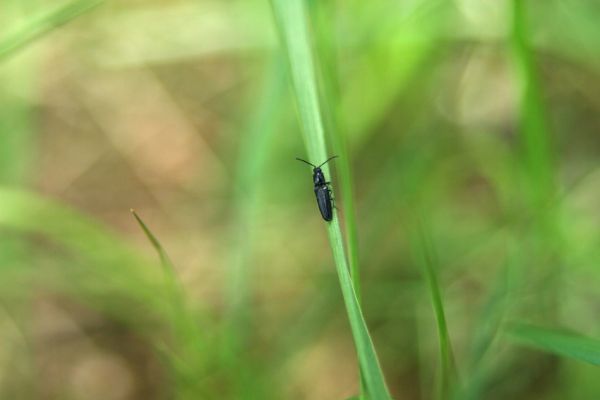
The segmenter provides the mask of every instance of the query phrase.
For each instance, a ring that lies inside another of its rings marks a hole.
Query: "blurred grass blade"
[[[280,121],[281,109],[286,105],[287,81],[284,59],[280,53],[275,53],[270,66],[265,72],[257,103],[252,105],[251,117],[241,141],[239,158],[234,186],[233,212],[235,224],[232,228],[231,241],[233,247],[227,251],[230,258],[226,276],[227,306],[224,318],[225,322],[221,352],[223,369],[232,374],[232,390],[236,399],[264,398],[267,385],[261,379],[257,371],[260,361],[250,356],[248,349],[256,311],[252,304],[254,276],[256,272],[256,265],[252,262],[255,251],[258,225],[257,216],[261,206],[259,199],[260,192],[263,188],[265,170],[276,129]]]
[[[0,229],[22,235],[23,241],[27,244],[27,236],[34,235],[44,237],[62,251],[46,251],[48,261],[75,255],[74,262],[61,263],[59,269],[33,269],[31,263],[19,264],[18,274],[26,276],[33,272],[44,275],[45,284],[54,289],[73,296],[112,315],[124,317],[126,312],[121,303],[122,297],[127,297],[128,304],[143,307],[147,314],[161,317],[169,312],[163,302],[155,295],[158,285],[157,274],[149,267],[147,260],[143,259],[118,236],[101,224],[69,208],[30,192],[0,187]],[[0,281],[0,291],[9,297],[19,296],[23,289],[22,284],[16,285],[4,275]]]
[[[36,77],[38,61],[35,55],[12,60],[6,63],[0,64],[0,127],[0,185],[21,185],[27,182],[30,175],[35,133],[35,120],[32,116],[38,96],[38,81]],[[18,238],[3,234],[0,243],[0,265],[4,266],[12,263],[29,253],[28,244]],[[3,4],[0,8],[0,25],[9,30],[25,14],[23,9],[17,4]]]
[[[515,325],[508,333],[512,339],[524,345],[531,347],[560,356],[573,358],[582,361],[595,365],[600,366],[600,340],[582,336],[577,334],[562,332],[557,330],[538,327],[527,325]]]
[[[437,275],[437,271],[438,263],[437,258],[430,235],[428,227],[422,218],[417,218],[414,223],[416,231],[410,235],[412,243],[411,244],[413,256],[416,257],[417,264],[419,264],[427,282],[430,297],[435,316],[440,350],[441,372],[440,386],[439,388],[441,397],[446,398],[452,391],[457,379],[457,374],[450,337],[448,331],[443,301]]]
[[[246,308],[248,297],[248,279],[251,274],[250,258],[255,244],[252,229],[255,222],[256,210],[260,205],[258,199],[259,191],[264,180],[264,170],[283,105],[285,104],[284,96],[286,92],[287,84],[284,59],[278,53],[273,59],[272,64],[265,74],[264,86],[261,90],[260,98],[252,113],[252,119],[248,122],[247,133],[241,138],[242,142],[236,174],[234,197],[234,209],[236,225],[233,240],[236,244],[236,250],[232,256],[231,267],[228,272],[229,277],[228,282],[230,286],[228,295],[230,312],[239,317],[247,312]]]
[[[145,262],[109,230],[95,221],[69,208],[30,192],[6,187],[0,187],[0,226],[22,232],[39,234],[50,237],[57,243],[72,251],[84,255],[98,264],[111,265],[126,265],[131,270],[135,269],[139,272],[145,271],[144,276],[149,276]],[[139,280],[143,276],[138,276]]]
[[[509,238],[510,256],[496,278],[491,285],[491,291],[488,299],[484,304],[476,323],[477,328],[471,341],[469,358],[466,364],[465,380],[461,386],[455,388],[453,399],[470,400],[480,399],[485,396],[484,389],[491,384],[498,349],[499,339],[503,330],[505,320],[511,301],[510,295],[511,289],[514,285],[514,270],[519,264],[519,255],[515,241]]]
[[[31,99],[37,96],[35,73],[37,68],[35,59],[18,59],[3,65],[0,71],[0,84],[2,88],[0,95],[0,183],[4,185],[18,185],[26,181],[29,172],[33,143],[33,138],[35,134],[35,123],[32,117],[34,105]]]
[[[206,340],[201,334],[191,312],[186,305],[183,292],[177,280],[172,262],[160,242],[148,227],[135,210],[131,209],[131,212],[153,247],[159,255],[164,274],[165,289],[171,305],[171,327],[175,336],[178,350],[174,355],[169,354],[169,348],[162,349],[170,357],[177,375],[179,387],[191,395],[205,395],[204,389],[197,378],[204,371],[208,348],[205,345]]]
[[[538,265],[529,270],[527,279],[539,280],[541,290],[536,306],[537,310],[529,309],[529,314],[539,312],[546,321],[558,321],[559,298],[564,289],[563,268],[565,253],[564,234],[560,214],[561,205],[557,201],[557,184],[556,157],[553,151],[552,140],[548,122],[534,49],[530,44],[533,33],[530,27],[530,14],[532,3],[521,0],[512,0],[512,29],[510,39],[519,95],[519,132],[521,149],[522,175],[523,181],[516,183],[526,195],[527,210],[533,218],[530,230],[523,239],[534,242],[533,257]],[[547,275],[546,279],[542,279],[543,275]]]
[[[160,259],[161,265],[163,269],[165,281],[165,289],[169,296],[172,303],[175,322],[179,322],[179,317],[184,317],[185,320],[187,315],[187,311],[183,299],[183,295],[175,274],[174,266],[160,242],[140,217],[135,210],[131,209],[130,211],[140,226],[149,241],[158,254]],[[183,329],[191,327],[189,325]]]
[[[527,11],[527,2],[520,0],[512,0],[512,28],[511,43],[516,74],[520,92],[520,128],[522,137],[524,156],[532,192],[531,196],[535,206],[541,206],[553,199],[548,197],[554,194],[553,171],[550,137],[549,136],[539,79],[533,52],[529,41],[530,33],[528,28]]]
[[[102,4],[105,0],[76,0],[68,3],[56,9],[43,14],[29,19],[13,32],[6,34],[4,38],[0,42],[0,61],[20,50],[52,30],[65,24],[79,16]]]
[[[271,0],[281,39],[287,53],[298,112],[301,120],[304,139],[310,162],[319,163],[327,159],[328,155],[326,148],[321,111],[319,104],[315,65],[311,49],[306,11],[302,0]],[[386,399],[390,398],[372,340],[369,334],[353,285],[344,251],[344,243],[337,214],[335,211],[333,220],[327,224],[327,228],[344,300],[357,351],[360,371],[366,385],[367,397],[372,400]],[[323,169],[326,176],[331,176],[327,164]]]
[[[164,249],[158,240],[143,221],[140,217],[135,210],[131,209],[130,211],[144,232],[146,236],[152,245],[159,255],[160,260],[162,265],[166,271],[172,271],[173,267],[172,263]]]

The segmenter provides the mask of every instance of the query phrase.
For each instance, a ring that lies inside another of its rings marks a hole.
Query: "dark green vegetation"
[[[600,397],[600,163],[600,7],[593,0],[319,1],[306,0],[238,1],[5,1],[0,6],[0,345],[0,399],[341,399],[360,396],[376,399],[444,399],[594,399]],[[315,207],[310,170],[293,159],[298,156],[318,164],[334,153],[341,157],[323,169],[331,179],[340,211],[328,225]]]

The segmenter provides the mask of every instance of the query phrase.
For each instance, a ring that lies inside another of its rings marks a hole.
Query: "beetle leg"
[[[333,192],[332,190],[328,188],[328,189],[330,196],[330,200],[331,198],[333,208],[339,211],[340,210],[336,207],[335,202],[335,197],[333,196]]]

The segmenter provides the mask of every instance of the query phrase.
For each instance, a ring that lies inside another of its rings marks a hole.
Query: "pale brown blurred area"
[[[209,272],[219,265],[219,228],[227,206],[223,201],[231,184],[231,163],[224,160],[218,149],[224,127],[232,124],[226,115],[220,114],[211,101],[239,84],[243,77],[227,67],[232,63],[226,56],[202,62],[176,63],[157,67],[145,66],[118,68],[100,66],[72,51],[73,45],[67,41],[61,50],[60,42],[48,50],[41,82],[38,153],[36,185],[43,193],[63,201],[98,218],[136,241],[149,257],[154,257],[145,237],[130,215],[130,207],[135,209],[148,220],[168,246],[184,283],[193,282],[211,287]],[[186,87],[177,86],[177,80],[162,79],[161,75],[195,75],[194,94]],[[85,28],[75,23],[64,30],[74,31]],[[181,88],[189,92],[182,95]]]
[[[33,398],[48,399],[59,398],[66,395],[75,399],[109,399],[120,400],[141,398],[156,399],[161,392],[160,385],[165,383],[165,376],[158,363],[144,343],[116,324],[105,320],[99,316],[90,314],[90,310],[78,309],[72,305],[55,298],[40,298],[35,306],[31,328],[35,366],[38,373],[37,389],[38,395]]]

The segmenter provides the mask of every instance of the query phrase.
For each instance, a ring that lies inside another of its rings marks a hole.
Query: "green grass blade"
[[[455,366],[454,356],[447,325],[443,301],[437,275],[438,264],[432,241],[428,227],[422,218],[418,218],[414,223],[416,231],[411,233],[411,242],[412,252],[424,275],[426,280],[432,306],[434,311],[437,329],[440,351],[441,370],[440,385],[439,390],[442,398],[447,397],[452,391],[457,378],[457,372]]]
[[[316,68],[318,72],[322,88],[321,93],[321,107],[324,117],[324,123],[330,139],[334,154],[339,155],[337,162],[337,169],[344,213],[345,225],[346,247],[350,272],[356,296],[360,305],[362,295],[356,215],[354,200],[354,193],[351,170],[350,154],[348,150],[346,137],[347,131],[342,117],[340,87],[336,55],[335,30],[333,14],[335,5],[333,1],[309,1],[310,19],[314,21],[316,48]],[[365,394],[365,381],[360,370],[360,392]]]
[[[160,260],[162,265],[166,272],[173,270],[173,265],[164,249],[158,240],[143,221],[140,217],[135,210],[131,209],[130,211],[142,229],[144,233],[152,245],[159,255]],[[169,272],[169,275],[172,275],[171,272]]]
[[[231,237],[232,248],[229,252],[230,258],[226,277],[227,307],[224,318],[225,322],[221,355],[223,366],[232,376],[232,389],[235,398],[242,399],[265,398],[264,393],[267,385],[261,380],[257,370],[261,361],[251,357],[248,351],[255,311],[252,305],[253,287],[253,277],[256,272],[256,265],[252,262],[254,258],[258,225],[257,214],[261,207],[259,196],[263,187],[265,170],[277,127],[280,121],[281,110],[286,103],[287,79],[284,60],[281,54],[277,53],[265,73],[257,104],[252,104],[251,117],[242,139],[234,186],[233,211],[235,224]]]
[[[31,153],[35,131],[32,113],[33,106],[29,100],[24,98],[25,94],[35,96],[36,92],[34,81],[35,64],[34,60],[24,59],[2,65],[0,72],[0,83],[3,89],[0,95],[0,183],[9,185],[22,184],[28,176]]]
[[[30,56],[11,60],[0,64],[0,117],[0,185],[24,185],[30,176],[32,156],[33,152],[36,120],[33,116],[35,105],[38,98],[36,73],[38,64],[37,56]],[[18,238],[3,234],[0,243],[0,266],[9,265],[29,253],[28,244]],[[0,25],[7,29],[11,28],[25,15],[24,10],[15,3],[1,5]]]
[[[137,213],[135,210],[131,209],[130,211],[143,231],[149,241],[159,256],[164,275],[165,290],[173,307],[172,311],[174,320],[176,324],[176,328],[179,328],[179,333],[183,333],[187,334],[194,331],[194,323],[190,321],[188,317],[189,313],[185,304],[183,292],[175,274],[174,266],[164,248],[160,242]]]
[[[493,377],[493,372],[496,361],[497,353],[506,318],[511,301],[511,289],[514,285],[514,269],[518,264],[519,259],[515,244],[511,242],[511,255],[493,283],[489,297],[480,312],[471,344],[470,356],[466,365],[465,380],[460,387],[455,387],[453,399],[473,400],[483,398],[485,388],[489,386]]]
[[[554,194],[553,172],[551,147],[542,95],[534,55],[529,42],[530,33],[528,27],[526,2],[519,0],[512,0],[512,31],[510,39],[518,86],[520,93],[520,126],[524,160],[531,184],[531,195],[535,205],[540,206],[544,205],[551,199],[547,196]]]
[[[77,0],[68,3],[56,9],[33,18],[29,20],[13,32],[8,33],[0,43],[0,61],[12,55],[43,36],[47,33],[102,4],[105,0]]]
[[[554,329],[550,329],[526,325],[517,325],[508,331],[509,337],[518,343],[560,356],[568,357],[595,365],[600,366],[600,340],[571,333],[563,332]]]
[[[258,201],[258,196],[261,185],[264,181],[264,170],[275,131],[284,101],[287,85],[284,59],[278,54],[265,74],[264,86],[261,90],[260,99],[254,109],[245,134],[242,139],[234,187],[234,199],[233,203],[236,225],[233,241],[237,250],[233,255],[228,280],[230,285],[228,295],[230,312],[235,315],[246,314],[244,310],[237,309],[243,307],[247,300],[248,279],[251,274],[248,263],[254,247],[253,236],[249,234],[254,227],[256,210],[260,205]]]
[[[540,292],[534,307],[527,310],[529,316],[538,312],[544,321],[557,322],[560,305],[559,299],[564,288],[563,280],[565,271],[560,266],[565,263],[565,251],[564,234],[560,219],[561,204],[557,202],[558,196],[556,157],[554,153],[542,88],[534,51],[531,42],[532,35],[528,16],[532,3],[520,0],[512,0],[512,29],[510,37],[514,67],[519,93],[519,137],[521,149],[520,155],[521,161],[520,181],[514,186],[524,193],[528,212],[532,217],[532,222],[523,239],[533,243],[533,257],[536,261],[534,268],[528,269],[526,279],[539,282]]]
[[[273,0],[272,4],[281,39],[286,49],[298,111],[302,125],[305,145],[311,162],[320,163],[328,157],[325,142],[325,137],[319,101],[314,59],[312,53],[306,11],[302,0]],[[344,252],[344,243],[337,214],[335,211],[333,220],[327,224],[327,228],[344,300],[357,352],[360,370],[365,381],[368,398],[372,400],[386,399],[390,398],[372,340],[369,333],[355,291]],[[323,169],[326,176],[330,176],[329,169],[326,164]]]
[[[202,335],[184,299],[184,294],[175,274],[174,266],[164,248],[160,242],[137,213],[131,208],[132,214],[140,226],[149,241],[158,254],[163,268],[164,276],[164,288],[171,306],[170,316],[172,329],[176,339],[177,351],[173,354],[169,354],[171,350],[167,348],[161,349],[170,355],[171,361],[177,374],[179,388],[185,393],[191,395],[205,395],[203,388],[197,379],[205,370],[205,361],[207,354],[206,340]]]
[[[346,261],[343,248],[343,241],[339,224],[332,222],[329,227],[329,237],[333,252],[342,291],[358,355],[360,367],[361,376],[366,385],[367,398],[372,400],[387,399],[391,398],[388,391],[375,350],[374,345],[370,336],[357,298],[354,290],[352,281]]]
[[[317,64],[322,84],[321,106],[323,111],[326,129],[329,134],[334,154],[341,156],[336,163],[340,184],[344,211],[346,242],[350,270],[356,294],[360,303],[361,295],[360,268],[359,259],[358,238],[355,207],[354,202],[354,193],[350,163],[351,158],[348,150],[346,137],[347,133],[341,114],[340,86],[339,82],[338,67],[336,61],[336,45],[334,35],[335,26],[332,24],[334,3],[330,1],[310,1],[311,19],[315,21]]]
[[[3,186],[0,189],[0,226],[19,232],[39,234],[51,238],[58,244],[76,253],[84,255],[95,263],[113,266],[118,264],[125,265],[128,269],[142,271],[147,270],[147,263],[143,260],[110,231],[93,220],[69,208],[30,192]]]
[[[36,77],[38,62],[37,57],[32,56],[15,59],[0,64],[0,84],[2,88],[0,95],[0,183],[7,185],[22,184],[28,175],[31,158],[33,143],[32,139],[35,133],[35,125],[33,116],[34,104],[37,100],[37,81]],[[27,15],[22,5],[11,2],[3,5],[0,17],[0,31],[9,31],[16,28],[18,22]],[[0,33],[0,39],[4,36]]]

